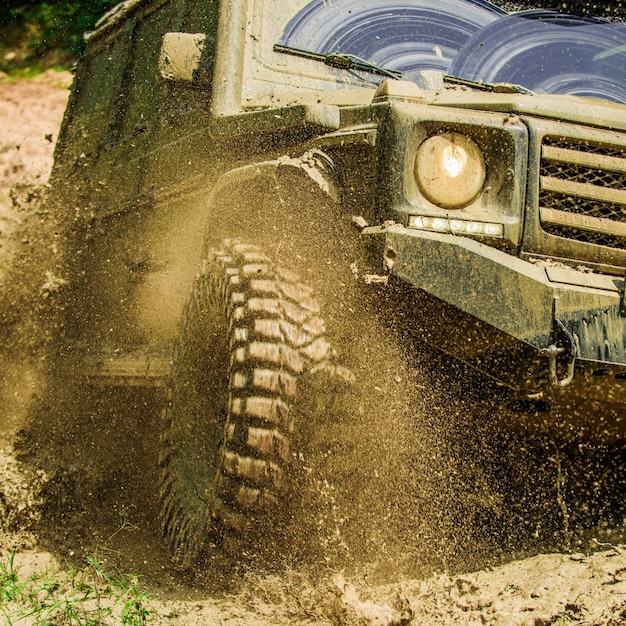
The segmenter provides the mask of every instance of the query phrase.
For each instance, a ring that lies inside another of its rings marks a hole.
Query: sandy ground
[[[68,90],[60,87],[72,77],[67,74],[49,71],[28,82],[0,82],[0,117],[2,121],[2,130],[0,150],[0,226],[2,253],[0,284],[4,282],[7,265],[15,252],[13,236],[26,217],[17,205],[20,193],[38,193],[38,187],[44,185],[50,171],[52,154],[58,131],[60,120],[67,98]]]
[[[504,547],[492,561],[501,564],[475,571],[458,563],[451,569],[440,562],[433,573],[421,579],[400,578],[387,574],[385,585],[365,567],[346,571],[291,569],[272,574],[244,573],[232,591],[211,594],[203,586],[179,576],[166,565],[144,561],[147,583],[152,596],[150,607],[155,624],[326,624],[388,626],[395,624],[482,624],[523,625],[571,624],[612,625],[626,621],[626,549],[618,542],[622,532],[615,532],[616,539],[599,544],[590,539],[578,543],[573,551],[537,554],[516,560]],[[52,478],[42,469],[17,462],[13,449],[16,436],[25,427],[26,406],[37,396],[45,337],[36,337],[37,319],[46,313],[43,303],[62,283],[63,277],[58,275],[53,217],[41,211],[40,199],[50,169],[53,149],[68,91],[61,86],[68,76],[49,73],[29,82],[0,82],[0,264],[1,327],[4,346],[0,361],[0,556],[4,558],[15,547],[22,576],[46,568],[57,571],[71,552],[72,536],[58,542],[39,537],[36,532],[50,511],[41,504],[52,492],[59,501],[70,498],[59,481],[51,493]],[[142,536],[128,533],[128,541],[142,541]],[[141,563],[135,559],[129,567],[141,571]],[[59,525],[56,533],[63,536],[64,529]],[[158,575],[159,568],[168,574]]]

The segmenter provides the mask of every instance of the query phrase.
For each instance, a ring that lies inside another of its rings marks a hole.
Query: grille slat
[[[567,180],[551,176],[541,176],[540,183],[542,190],[555,193],[555,194],[578,198],[582,201],[600,202],[604,204],[616,204],[622,206],[626,206],[626,188],[615,188],[606,186],[602,186],[592,183]]]
[[[626,249],[626,154],[626,148],[591,143],[568,138],[543,137],[540,172],[540,192],[539,201],[542,230],[550,234],[588,243],[620,249]]]
[[[562,164],[571,164],[575,166],[585,167],[591,170],[596,170],[599,168],[608,172],[613,172],[626,175],[626,161],[618,157],[594,153],[588,154],[579,150],[574,150],[547,145],[542,146],[542,158],[545,162],[550,161],[556,162]]]
[[[592,234],[620,237],[626,238],[626,222],[618,222],[604,218],[591,217],[587,215],[583,215],[556,210],[543,207],[540,210],[540,217],[543,224],[564,228],[571,228],[583,231]]]

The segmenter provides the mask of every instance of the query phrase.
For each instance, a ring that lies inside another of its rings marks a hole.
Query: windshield
[[[278,47],[324,55],[343,54],[366,60],[374,66],[401,73],[403,77],[429,89],[433,84],[433,75],[448,75],[480,83],[508,83],[520,85],[535,92],[586,96],[626,103],[626,24],[620,3],[593,4],[572,3],[563,10],[528,8],[528,3],[494,3],[483,0],[410,0],[383,2],[379,0],[312,0],[287,22],[277,43]],[[380,82],[382,76],[371,76],[371,81]]]

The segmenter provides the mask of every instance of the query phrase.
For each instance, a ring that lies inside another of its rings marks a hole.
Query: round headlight
[[[420,190],[429,201],[444,208],[460,208],[470,203],[481,191],[485,182],[486,170],[484,159],[481,150],[473,140],[458,132],[449,132],[430,137],[421,144],[417,152],[415,163],[415,174]]]

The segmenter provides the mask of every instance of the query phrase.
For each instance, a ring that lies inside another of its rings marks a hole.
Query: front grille
[[[626,249],[626,148],[566,138],[549,136],[543,138],[540,171],[540,190],[539,203],[542,229],[547,233],[568,239],[620,249]]]

